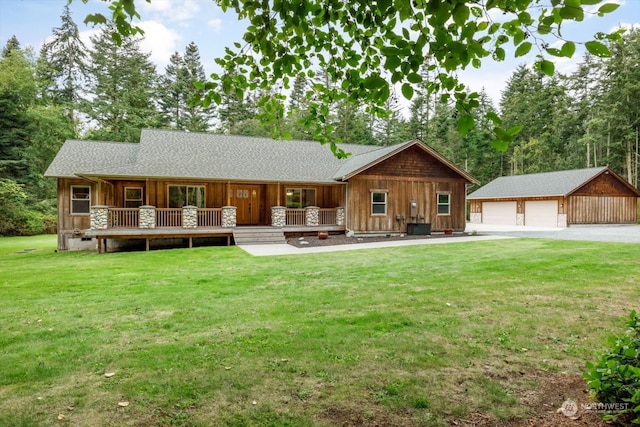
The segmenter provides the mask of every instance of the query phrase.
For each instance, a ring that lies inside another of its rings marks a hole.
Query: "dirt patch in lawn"
[[[530,408],[531,412],[527,419],[513,420],[498,420],[489,414],[476,412],[461,420],[452,420],[451,424],[459,426],[496,427],[587,427],[603,427],[622,426],[623,424],[607,422],[603,421],[599,412],[591,409],[595,403],[589,398],[584,379],[579,375],[568,375],[556,373],[534,376],[530,379],[540,384],[538,388],[517,393],[517,397],[520,403]]]
[[[343,232],[339,234],[329,234],[328,238],[324,239],[320,239],[317,234],[309,235],[292,236],[287,239],[287,243],[293,246],[301,248],[308,247],[330,246],[334,245],[357,244],[379,242],[419,240],[448,239],[454,239],[470,235],[463,233],[454,233],[447,235],[443,233],[434,233],[430,235],[411,235],[401,234],[379,235],[360,235],[351,237],[347,237]]]

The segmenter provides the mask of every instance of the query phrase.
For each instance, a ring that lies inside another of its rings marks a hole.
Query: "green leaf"
[[[506,152],[508,148],[509,144],[510,141],[507,141],[497,138],[491,142],[491,145],[497,150],[502,152]]]
[[[498,115],[494,112],[493,111],[489,111],[486,115],[486,118],[490,120],[497,126],[499,126],[502,122],[502,121]]]
[[[458,130],[461,136],[465,136],[474,126],[475,121],[474,120],[474,119],[471,115],[467,114],[462,114],[458,119],[458,124],[457,122]]]
[[[506,133],[511,136],[515,136],[521,132],[524,127],[523,125],[515,125],[517,126],[513,126],[506,130]]]
[[[565,42],[560,50],[561,56],[567,57],[569,58],[573,56],[576,50],[575,43],[570,41],[566,41],[568,42]]]
[[[611,55],[609,50],[607,46],[600,42],[596,41],[590,41],[585,43],[585,47],[589,53],[595,56],[600,57],[610,57]]]
[[[621,4],[610,3],[609,3],[602,5],[598,10],[598,14],[601,15],[613,12],[613,11],[617,10],[620,5]]]
[[[401,90],[403,95],[407,100],[411,100],[413,96],[414,92],[414,90],[412,86],[408,83],[404,83],[402,86]]]
[[[468,7],[463,3],[458,3],[455,7],[453,11],[453,20],[457,25],[462,26],[465,24],[469,17],[470,12]]]
[[[535,65],[540,71],[549,76],[553,76],[553,75],[555,71],[555,66],[553,62],[546,60],[541,60],[537,62],[536,61]]]
[[[532,43],[528,42],[524,42],[518,46],[515,52],[515,57],[518,57],[526,55],[530,51],[532,47]]]

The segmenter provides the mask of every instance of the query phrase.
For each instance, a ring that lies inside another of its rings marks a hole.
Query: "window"
[[[387,211],[387,193],[380,191],[372,191],[371,196],[371,211],[372,215],[386,215]]]
[[[450,194],[439,194],[441,193],[437,194],[437,214],[440,215],[450,215]]]
[[[91,203],[90,198],[91,188],[88,186],[71,186],[71,214],[90,214],[90,205]]]
[[[195,206],[199,208],[205,208],[205,186],[169,185],[169,199],[168,204],[169,208],[180,208],[184,206]]]
[[[311,188],[312,189],[304,188],[286,188],[286,208],[304,208],[310,206],[315,206],[316,202],[316,190]]]
[[[141,187],[125,187],[124,192],[124,208],[137,208],[142,205],[142,194],[143,192]]]

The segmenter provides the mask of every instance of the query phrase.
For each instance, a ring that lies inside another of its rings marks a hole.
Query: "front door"
[[[259,225],[260,216],[261,186],[257,185],[233,185],[231,188],[231,205],[236,207],[236,221],[237,225]]]

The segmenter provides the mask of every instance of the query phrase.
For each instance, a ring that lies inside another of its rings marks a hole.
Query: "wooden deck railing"
[[[109,208],[108,225],[109,228],[137,228],[139,225],[139,209],[135,208]]]
[[[182,227],[182,208],[156,208],[156,227]]]
[[[305,225],[306,221],[306,213],[305,209],[293,209],[287,208],[285,213],[286,217],[285,221],[287,226],[296,226],[300,225],[301,226]]]
[[[319,208],[319,217],[318,219],[319,225],[335,225],[337,222],[337,210],[334,208]]]
[[[197,227],[221,227],[222,223],[222,208],[199,208],[197,211]]]

